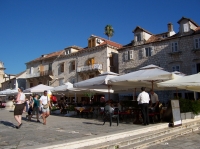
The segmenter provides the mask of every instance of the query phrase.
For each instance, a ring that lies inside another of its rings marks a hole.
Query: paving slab
[[[145,128],[141,125],[133,125],[132,122],[128,123],[120,123],[118,127],[115,121],[110,128],[108,121],[104,126],[101,119],[80,118],[72,117],[67,117],[55,115],[50,115],[47,119],[47,125],[43,125],[42,123],[37,123],[35,118],[32,119],[32,122],[28,122],[25,118],[26,116],[26,112],[22,117],[22,121],[23,125],[20,129],[16,129],[15,126],[18,123],[14,120],[13,111],[11,110],[0,110],[0,148],[27,148],[47,144],[56,144],[60,142],[68,142],[76,140],[83,139],[89,137],[93,138],[100,135],[104,135],[121,132]],[[160,124],[152,124],[153,127]],[[39,120],[42,121],[42,119]]]

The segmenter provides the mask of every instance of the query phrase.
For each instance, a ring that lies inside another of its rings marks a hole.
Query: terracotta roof
[[[44,54],[40,57],[26,63],[28,63],[33,62],[46,59],[54,57],[61,55],[64,55],[64,51],[66,50],[60,50],[62,51],[57,51],[52,53],[46,54]]]
[[[184,19],[186,19],[193,23],[194,25],[199,26],[198,24],[189,18],[183,17],[177,22],[177,23],[181,24],[179,23]]]
[[[137,26],[133,31],[133,33],[138,29],[142,30],[147,33],[153,35],[152,33],[146,30],[139,26]]]
[[[104,38],[98,36],[92,35],[92,36],[100,39],[104,41],[100,44],[98,46],[106,45],[106,44],[119,48],[123,47],[122,46],[121,44],[108,40]],[[87,48],[88,48],[88,47],[87,46]]]
[[[195,34],[200,34],[200,26],[195,29]]]
[[[161,36],[168,34],[168,32],[164,32],[164,33],[153,35],[144,43],[149,43],[157,41],[163,40],[169,37],[162,38],[164,37]]]

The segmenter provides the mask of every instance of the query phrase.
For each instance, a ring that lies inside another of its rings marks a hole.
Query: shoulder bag
[[[47,104],[44,105],[43,103],[43,109],[47,109],[49,107],[48,100],[48,95],[47,98]]]

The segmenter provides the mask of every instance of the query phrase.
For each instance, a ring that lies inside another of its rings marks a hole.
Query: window
[[[49,63],[49,71],[52,71],[52,63]]]
[[[133,50],[130,50],[129,53],[129,57],[130,59],[134,59],[134,55]]]
[[[33,67],[30,67],[30,74],[33,74]]]
[[[60,72],[64,72],[64,63],[61,63],[60,66]]]
[[[94,63],[94,58],[90,58],[89,60],[88,58],[88,65],[93,65]]]
[[[196,38],[195,41],[195,49],[200,49],[200,38]]]
[[[173,73],[175,71],[179,71],[180,73],[180,66],[176,65],[178,66],[173,66],[172,69]]]
[[[74,84],[75,82],[75,78],[71,78],[71,83]]]
[[[125,61],[129,60],[128,59],[128,51],[125,51],[124,56]]]
[[[75,69],[75,61],[72,61],[71,64],[71,71],[74,71]]]
[[[125,51],[124,56],[125,61],[127,61],[131,59],[134,59],[134,51],[132,50],[128,50],[130,51]]]
[[[189,27],[187,22],[186,24],[183,24],[183,30],[184,32],[188,32],[189,31]]]
[[[137,41],[141,41],[141,34],[136,34],[135,37],[136,42]]]
[[[59,86],[64,84],[64,79],[59,79]]]
[[[178,44],[179,43],[175,42],[171,44],[172,52],[177,52],[178,50]]]
[[[149,47],[147,48],[145,48],[145,52],[146,56],[147,57],[151,56],[151,48]]]

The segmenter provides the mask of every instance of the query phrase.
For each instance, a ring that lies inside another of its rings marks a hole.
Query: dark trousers
[[[160,113],[159,107],[159,103],[155,108],[155,112],[158,113]],[[158,121],[160,121],[160,114],[158,114],[157,117]],[[153,103],[152,106],[154,107],[156,104],[157,103]]]
[[[141,107],[142,116],[143,120],[143,124],[149,124],[149,110],[148,112],[149,109],[148,108],[149,104],[148,103],[144,103],[140,105]]]

